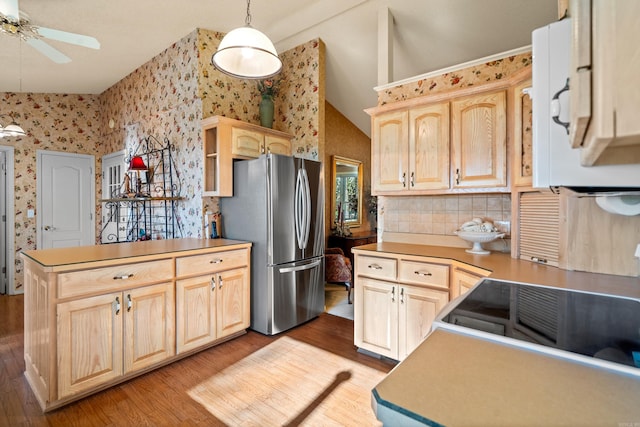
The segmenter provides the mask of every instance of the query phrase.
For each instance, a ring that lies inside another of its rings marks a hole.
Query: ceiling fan
[[[72,60],[67,56],[44,41],[43,38],[50,39],[94,49],[99,49],[100,45],[99,41],[93,37],[47,28],[41,27],[31,24],[28,16],[23,12],[19,10],[18,0],[0,0],[0,32],[20,38],[28,44],[53,61],[57,63],[67,63]]]

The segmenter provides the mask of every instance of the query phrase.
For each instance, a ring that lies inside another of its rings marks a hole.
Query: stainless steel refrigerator
[[[266,335],[274,335],[317,317],[324,309],[324,189],[321,162],[273,154],[266,154],[257,159],[234,162],[234,176],[233,197],[220,198],[220,206],[223,218],[222,225],[223,237],[253,242],[251,257],[251,328]]]

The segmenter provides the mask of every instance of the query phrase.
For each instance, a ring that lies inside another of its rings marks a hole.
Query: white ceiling
[[[494,54],[529,45],[531,30],[554,21],[557,16],[557,0],[252,0],[251,5],[252,25],[269,36],[280,53],[317,37],[326,43],[327,100],[366,133],[370,133],[370,121],[363,109],[376,105],[377,67],[378,10],[388,7],[394,18],[393,81],[400,80]],[[99,51],[53,41],[47,42],[73,59],[69,64],[56,64],[16,38],[0,33],[0,92],[69,93],[99,94],[197,27],[226,32],[245,24],[246,2],[239,0],[20,0],[19,8],[28,14],[34,25],[97,37],[101,44]]]

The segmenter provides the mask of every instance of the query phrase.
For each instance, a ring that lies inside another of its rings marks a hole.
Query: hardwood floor
[[[275,337],[270,337],[251,331],[245,335],[83,399],[47,414],[43,414],[24,377],[23,344],[23,296],[12,296],[0,295],[0,426],[219,426],[230,425],[215,416],[202,405],[189,396],[189,392],[199,385],[205,379],[232,366],[238,361],[257,353],[276,341],[280,337],[285,336],[377,371],[388,373],[395,365],[356,352],[353,342],[353,322],[347,319],[325,314],[314,320]],[[336,425],[355,426],[371,424],[363,422],[362,411],[371,411],[369,396],[357,404],[367,408],[354,408],[356,399],[347,399],[339,412],[340,418]],[[307,425],[305,419],[315,408],[310,404],[290,425]],[[266,363],[255,367],[259,379],[261,369],[267,377],[270,366]],[[271,425],[283,425],[275,411]],[[305,382],[301,382],[300,395],[308,394],[311,389],[305,390]],[[248,420],[241,425],[257,425]],[[320,374],[324,366],[316,367]],[[309,384],[315,381],[304,377]],[[238,419],[243,419],[242,414],[236,414]],[[220,401],[219,405],[225,405],[226,401]],[[332,393],[330,388],[323,393]]]

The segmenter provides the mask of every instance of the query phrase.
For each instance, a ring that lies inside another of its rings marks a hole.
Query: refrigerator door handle
[[[305,169],[301,167],[298,172],[296,179],[294,209],[294,219],[297,243],[299,249],[304,250],[306,247],[308,242],[310,230],[311,210],[310,187],[308,176]]]
[[[279,272],[282,273],[294,272],[308,270],[316,267],[321,263],[322,259],[318,259],[310,263],[302,265],[290,267],[284,267],[279,269]]]
[[[305,210],[304,208],[303,215],[304,213],[303,220],[304,227],[303,236],[303,250],[307,247],[310,232],[311,212],[311,199],[310,195],[311,191],[308,176],[306,169],[302,169],[302,174],[304,186],[303,188],[304,200]]]

